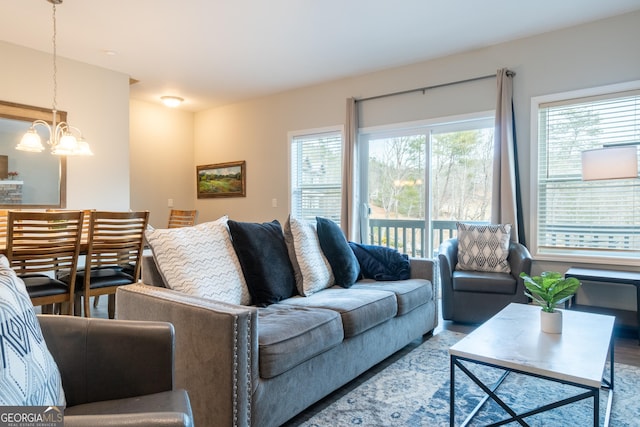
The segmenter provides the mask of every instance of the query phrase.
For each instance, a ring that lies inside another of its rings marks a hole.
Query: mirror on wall
[[[45,152],[37,153],[20,151],[15,148],[33,121],[38,119],[43,120],[51,125],[52,119],[52,110],[38,107],[0,101],[0,208],[8,209],[15,208],[66,208],[66,157],[53,155],[46,144]],[[48,141],[49,137],[47,130],[42,126],[37,126],[37,130],[43,142]],[[56,121],[66,121],[66,112],[57,111]]]

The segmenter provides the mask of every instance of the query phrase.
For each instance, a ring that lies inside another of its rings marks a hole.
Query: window
[[[476,114],[438,119],[427,122],[405,124],[380,130],[362,130],[359,140],[361,151],[361,194],[365,195],[367,207],[361,222],[364,242],[392,247],[412,256],[432,257],[442,241],[454,235],[457,221],[486,222],[490,221],[494,120],[493,111]]]
[[[572,260],[621,264],[637,263],[640,255],[640,180],[634,179],[591,181],[582,181],[581,170],[581,151],[615,145],[633,145],[640,142],[640,82],[536,98],[532,99],[533,134],[532,139],[533,147],[537,152],[537,168],[533,169],[532,181],[537,185],[533,202],[537,213],[532,220],[534,231],[533,253],[538,259]]]
[[[329,130],[290,133],[291,149],[291,214],[297,218],[313,220],[318,216],[330,219],[339,224],[341,211],[342,159],[342,133],[340,129],[333,128]]]

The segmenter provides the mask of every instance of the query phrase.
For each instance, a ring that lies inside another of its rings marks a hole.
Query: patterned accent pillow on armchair
[[[6,257],[0,255],[0,406],[66,406],[65,397],[58,368],[44,340],[36,314],[23,282],[9,266]]]
[[[494,272],[510,273],[511,269],[508,261],[511,224],[500,224],[474,225],[461,223],[457,223],[458,253],[458,263],[455,269],[462,270]]]

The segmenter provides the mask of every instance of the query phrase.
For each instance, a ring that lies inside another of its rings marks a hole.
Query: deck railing
[[[373,219],[369,218],[369,242],[372,244],[385,246],[394,248],[413,257],[424,257],[427,249],[425,244],[426,240],[425,220],[377,219]],[[431,234],[432,236],[432,254],[427,257],[436,256],[439,245],[444,241],[455,236],[457,231],[456,224],[459,221],[451,220],[436,220],[431,222],[432,226]],[[465,223],[482,224],[486,224],[486,222],[465,221]]]
[[[597,231],[591,230],[588,226],[574,225],[549,225],[544,228],[548,234],[547,239],[555,247],[573,247],[580,248],[591,247],[595,244],[601,245],[606,242],[607,249],[627,251],[637,246],[637,241],[640,237],[640,227],[598,227]],[[413,257],[425,257],[427,249],[426,244],[425,220],[377,219],[369,218],[369,243],[394,248]],[[431,222],[432,226],[431,232],[432,240],[431,245],[432,253],[426,257],[435,257],[441,243],[450,238],[455,237],[457,232],[456,221],[444,220],[436,220]],[[465,223],[480,224],[487,224],[487,222],[475,221],[464,221]]]
[[[609,250],[615,250],[628,251],[638,247],[638,242],[640,242],[640,227],[636,226],[600,226],[594,227],[579,225],[547,225],[543,227],[543,234],[540,242],[545,242],[553,247],[598,248],[605,248]]]

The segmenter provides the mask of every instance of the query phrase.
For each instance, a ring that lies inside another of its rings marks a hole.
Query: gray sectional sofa
[[[195,423],[199,426],[278,426],[418,338],[433,331],[438,321],[436,293],[433,283],[433,261],[424,259],[410,259],[411,278],[407,280],[387,281],[360,280],[350,288],[333,286],[307,296],[294,296],[263,308],[221,302],[165,288],[165,284],[152,257],[145,257],[143,267],[143,283],[118,288],[116,313],[119,319],[168,321],[174,325],[176,336],[176,386],[188,390],[191,400]]]

